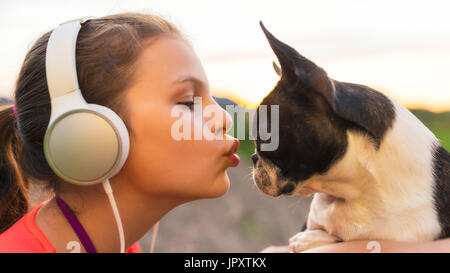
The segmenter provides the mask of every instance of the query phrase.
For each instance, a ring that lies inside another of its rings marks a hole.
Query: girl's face
[[[218,197],[226,193],[229,187],[229,179],[225,169],[233,165],[227,155],[237,140],[226,134],[226,128],[230,130],[232,121],[228,113],[219,106],[210,95],[208,81],[200,61],[192,49],[185,41],[172,37],[164,36],[150,40],[137,61],[134,79],[132,85],[126,91],[126,98],[129,109],[129,119],[133,132],[130,136],[130,152],[127,161],[118,175],[125,177],[126,183],[133,183],[139,190],[151,195],[189,200]],[[194,140],[194,131],[202,128],[206,124],[216,124],[207,128],[217,135],[221,135],[222,139],[207,140],[203,137],[199,140]],[[202,113],[194,115],[193,107],[194,97],[202,99],[195,107],[212,107],[218,114],[205,117]],[[177,132],[187,132],[189,125],[191,126],[189,135],[190,139],[177,140]],[[186,127],[178,126],[184,122]]]

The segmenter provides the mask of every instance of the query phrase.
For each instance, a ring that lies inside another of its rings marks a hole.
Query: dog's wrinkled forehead
[[[278,149],[271,151],[265,151],[260,148],[262,140],[258,138],[258,129],[255,142],[258,155],[269,160],[279,167],[283,175],[288,178],[298,180],[304,180],[316,173],[324,173],[345,153],[347,146],[346,129],[352,129],[359,130],[371,137],[377,147],[384,133],[392,123],[395,114],[391,103],[383,94],[364,86],[339,82],[331,79],[323,69],[299,54],[296,50],[277,39],[260,23],[270,45],[278,59],[281,68],[274,67],[281,77],[274,89],[264,98],[257,110],[257,115],[261,105],[266,105],[268,114],[268,125],[271,125],[270,105],[279,105],[279,144]]]

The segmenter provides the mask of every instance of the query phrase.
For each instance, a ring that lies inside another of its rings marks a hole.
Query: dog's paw
[[[343,241],[341,239],[335,236],[329,234],[325,231],[321,230],[306,230],[306,231],[298,233],[289,239],[289,248],[294,252],[300,252],[305,250],[323,245],[330,244]]]

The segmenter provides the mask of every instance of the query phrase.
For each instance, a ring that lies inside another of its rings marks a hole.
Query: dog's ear
[[[278,76],[281,76],[281,70],[279,66],[273,61],[272,64],[274,70]]]
[[[294,49],[276,38],[267,30],[260,20],[260,25],[271,47],[278,59],[281,66],[281,81],[293,84],[293,85],[299,81],[322,95],[334,109],[334,101],[333,97],[334,91],[334,85],[332,80],[330,79],[325,71],[301,55]]]
[[[376,101],[379,103],[388,100],[380,93],[375,91],[365,90],[360,87],[348,86],[343,83],[336,82],[328,76],[324,70],[309,60],[301,55],[294,49],[288,45],[280,41],[269,32],[260,21],[260,25],[281,65],[281,77],[280,82],[284,81],[287,85],[296,86],[300,84],[308,87],[316,93],[321,95],[328,102],[335,114],[346,120],[353,122],[363,128],[371,135],[377,139],[379,136],[379,129],[384,122],[382,119],[377,123],[378,118],[373,116],[371,112],[378,112],[385,108],[388,113],[391,107],[383,107],[370,111],[370,103]],[[389,105],[389,101],[383,104]],[[295,89],[293,92],[300,92]]]

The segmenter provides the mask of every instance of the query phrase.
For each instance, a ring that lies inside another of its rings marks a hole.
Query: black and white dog
[[[254,163],[253,178],[260,190],[271,196],[299,194],[303,196],[314,195],[307,221],[307,229],[289,239],[289,247],[296,252],[321,245],[341,241],[360,239],[405,241],[412,242],[429,241],[450,236],[450,154],[440,143],[433,133],[429,130],[407,109],[387,96],[366,86],[336,81],[328,77],[325,71],[276,38],[260,23],[263,30],[281,66],[281,78],[275,87],[262,101],[260,105],[279,105],[279,148],[272,151],[262,151],[259,146],[265,142],[256,135],[256,152],[252,157]]]

